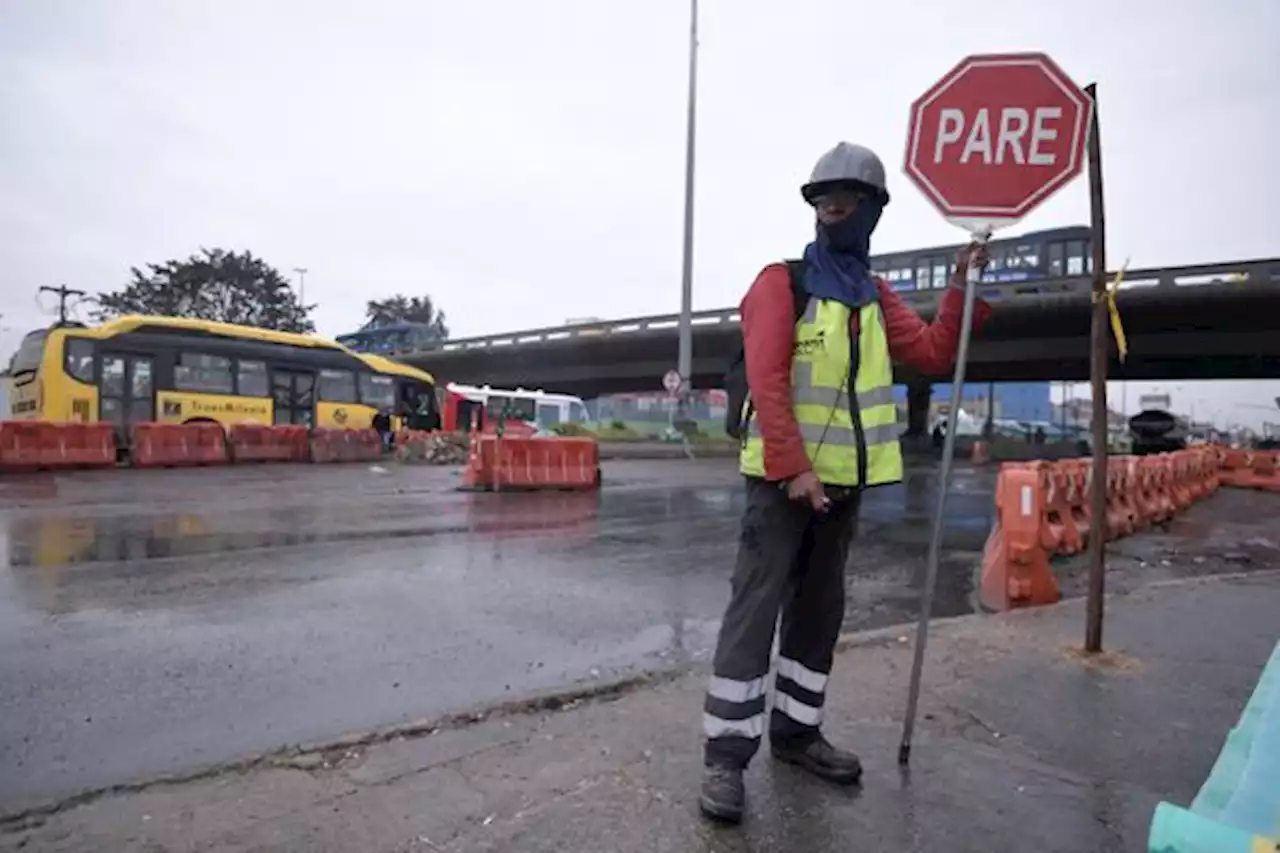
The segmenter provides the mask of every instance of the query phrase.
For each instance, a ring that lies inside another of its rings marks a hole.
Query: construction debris
[[[436,465],[463,465],[468,459],[468,438],[464,435],[440,432],[432,433],[416,432],[397,436],[395,447],[395,455],[398,462],[422,463]]]

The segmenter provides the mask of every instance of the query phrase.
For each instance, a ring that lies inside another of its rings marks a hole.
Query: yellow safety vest
[[[892,367],[883,315],[877,301],[860,307],[856,362],[851,358],[854,343],[850,331],[852,309],[836,301],[810,297],[803,315],[796,323],[791,372],[793,409],[813,471],[822,483],[835,486],[875,486],[903,480],[903,463],[895,405],[892,396]],[[764,445],[757,418],[751,416],[740,456],[740,470],[745,475],[765,478]],[[850,406],[849,387],[852,383],[856,406]]]

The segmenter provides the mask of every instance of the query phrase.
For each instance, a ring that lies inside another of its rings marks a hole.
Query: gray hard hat
[[[887,205],[890,197],[886,187],[886,173],[883,163],[875,153],[866,147],[842,141],[821,156],[815,165],[809,181],[801,189],[803,197],[811,204],[816,197],[827,191],[842,186],[863,190],[877,196],[883,205]]]

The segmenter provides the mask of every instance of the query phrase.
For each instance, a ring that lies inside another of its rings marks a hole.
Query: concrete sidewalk
[[[911,658],[910,629],[882,631],[850,639],[837,662],[828,704],[828,735],[861,751],[867,768],[862,790],[831,788],[761,754],[749,776],[749,818],[739,829],[708,826],[696,812],[703,671],[664,677],[612,697],[536,713],[493,715],[477,723],[308,753],[275,756],[195,780],[99,795],[79,803],[3,821],[0,850],[291,851],[747,851],[1143,851],[1151,813],[1159,799],[1188,803],[1204,779],[1276,640],[1280,574],[1262,573],[1151,586],[1108,600],[1106,656],[1085,660],[1076,652],[1084,630],[1083,601],[995,617],[965,617],[935,624],[911,770],[901,774],[895,760]]]

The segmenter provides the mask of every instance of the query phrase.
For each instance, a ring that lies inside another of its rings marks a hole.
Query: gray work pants
[[[758,749],[765,728],[766,692],[775,627],[781,612],[779,654],[769,732],[773,743],[803,744],[817,735],[821,722],[827,681],[844,615],[844,568],[857,523],[860,496],[855,490],[834,501],[828,513],[817,515],[807,503],[793,502],[779,485],[750,477],[730,601],[720,629],[711,679],[703,710],[706,762],[744,768]]]

